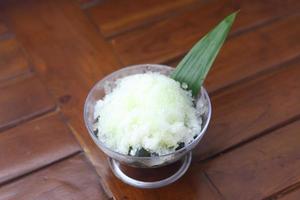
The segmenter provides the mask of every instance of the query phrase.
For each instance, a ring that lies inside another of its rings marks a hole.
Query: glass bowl
[[[199,142],[202,138],[208,127],[211,117],[211,102],[206,90],[202,86],[200,94],[196,98],[195,104],[201,99],[204,103],[205,112],[201,115],[202,119],[202,127],[201,131],[191,143],[180,149],[175,151],[175,152],[159,156],[145,157],[140,157],[122,154],[115,151],[107,147],[97,138],[93,132],[94,115],[94,111],[95,105],[98,100],[103,98],[106,94],[110,92],[108,88],[114,88],[116,80],[131,75],[135,74],[139,74],[149,72],[157,72],[169,76],[174,69],[174,68],[168,66],[155,64],[141,64],[127,67],[114,72],[96,83],[89,93],[86,100],[84,107],[84,120],[89,133],[93,140],[96,144],[109,158],[110,165],[115,174],[120,178],[120,174],[122,172],[116,173],[119,171],[118,167],[120,163],[133,167],[140,168],[155,168],[164,166],[175,162],[181,159],[183,162],[181,170],[181,176],[187,169],[191,161],[191,151]],[[124,179],[121,178],[124,182]]]

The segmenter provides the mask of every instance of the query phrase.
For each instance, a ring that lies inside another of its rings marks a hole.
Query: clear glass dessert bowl
[[[195,104],[201,100],[202,105],[201,107],[202,111],[201,118],[202,122],[201,127],[201,131],[197,135],[192,142],[179,149],[174,152],[168,154],[148,157],[141,157],[122,154],[107,147],[104,143],[100,141],[94,133],[93,125],[95,121],[94,114],[96,102],[110,92],[111,88],[114,88],[116,80],[130,75],[151,72],[157,72],[169,76],[174,69],[174,68],[165,65],[149,64],[141,64],[127,67],[114,72],[96,83],[89,93],[84,106],[84,120],[89,133],[91,137],[96,144],[108,157],[109,163],[112,170],[115,175],[124,182],[131,185],[142,188],[157,188],[172,183],[181,177],[187,170],[191,162],[192,156],[191,150],[198,144],[207,130],[211,116],[211,102],[206,90],[202,86],[200,94],[195,99]],[[177,161],[181,161],[181,167],[172,175],[162,180],[148,182],[142,181],[129,177],[121,170],[120,165],[122,164],[138,168],[157,168],[171,164]]]

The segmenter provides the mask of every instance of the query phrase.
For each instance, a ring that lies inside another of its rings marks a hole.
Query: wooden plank
[[[200,160],[216,154],[244,141],[254,137],[267,130],[269,130],[300,115],[300,106],[299,102],[300,96],[300,84],[299,80],[300,74],[300,59],[286,66],[281,69],[262,77],[252,80],[212,97],[213,115],[209,129],[203,139],[195,150],[194,154],[196,159]]]
[[[160,188],[155,191],[149,191],[149,193],[157,193],[159,197],[158,199],[183,200],[181,199],[197,200],[201,199],[210,200],[219,200],[223,199],[222,197],[210,182],[202,170],[199,170],[199,168],[192,165],[188,172],[179,180],[173,184],[166,187],[164,187]]]
[[[93,145],[89,146],[89,141],[85,135],[87,135],[83,126],[81,117],[82,107],[86,93],[94,81],[101,78],[118,64],[113,57],[109,47],[103,42],[103,38],[97,36],[89,24],[85,19],[70,2],[63,1],[62,5],[58,5],[57,1],[44,1],[42,2],[29,2],[24,3],[20,2],[16,5],[7,7],[12,24],[17,33],[17,36],[33,58],[34,62],[38,67],[38,71],[43,79],[48,85],[57,100],[61,100],[62,109],[76,133],[81,142],[88,153],[93,155],[92,159],[105,183],[113,190],[114,194],[123,194],[115,198],[122,197],[141,199],[149,194],[156,195],[148,191],[131,189],[132,187],[123,185],[122,187],[117,185],[121,183],[108,171],[106,162]],[[290,83],[293,81],[297,84],[294,76],[300,76],[292,70],[292,78],[279,89],[288,86],[294,88],[295,91],[291,90],[278,90],[278,85],[274,84],[272,91],[267,93],[265,98],[258,98],[268,102],[271,97],[277,99],[272,101],[281,104],[284,99],[290,97],[287,104],[284,100],[283,104],[284,110],[275,110],[268,103],[267,110],[270,106],[272,110],[271,115],[276,115],[272,119],[275,124],[276,118],[280,115],[284,120],[284,114],[289,118],[292,114],[291,108],[296,109],[294,99],[299,98],[293,94],[299,89],[298,85],[294,86]],[[197,181],[191,185],[189,179],[183,188],[198,187]],[[229,100],[235,99],[239,93],[232,94],[228,101],[223,102],[228,106]],[[256,94],[253,88],[254,95],[259,96],[264,95],[264,89],[260,89]],[[291,78],[285,73],[284,78],[275,79],[284,82]],[[190,176],[198,178],[199,171],[197,170]],[[255,112],[251,108],[242,110],[245,112]],[[243,95],[245,101],[249,101],[245,91]],[[231,110],[222,109],[227,113],[235,108],[234,103]],[[243,91],[243,88],[249,88],[243,85],[238,92]],[[252,83],[257,89],[262,85],[256,85]],[[170,191],[179,191],[179,189],[174,188]],[[279,96],[267,96],[275,93]],[[195,188],[187,191],[197,191]],[[51,27],[51,34],[49,34],[49,27]],[[262,86],[264,88],[270,88],[270,82],[268,87]],[[259,109],[266,105],[260,105]],[[265,120],[268,117],[261,117]],[[55,23],[53,19],[58,19]],[[50,8],[51,12],[45,12],[49,10]],[[288,97],[279,97],[281,95]],[[239,119],[240,115],[236,115]],[[38,35],[42,36],[37,38]]]
[[[25,73],[29,71],[29,63],[28,59],[25,55],[23,50],[17,42],[15,38],[9,38],[11,39],[0,40],[0,81],[6,80],[17,76]]]
[[[220,1],[211,1],[210,3],[196,7],[193,11],[188,11],[184,14],[169,18],[150,25],[147,27],[140,29],[115,37],[112,41],[112,43],[123,64],[126,65],[141,63],[164,63],[169,60],[182,55],[197,41],[213,27],[218,22],[224,17],[233,11],[239,9],[241,10],[233,27],[232,33],[240,32],[276,19],[288,13],[299,12],[300,8],[300,2],[295,0],[285,1],[276,1],[270,0],[262,1],[258,0],[250,1],[245,0],[233,1],[222,0]]]
[[[4,95],[0,95],[0,130],[17,124],[18,123],[31,118],[42,114],[54,109],[55,105],[49,94],[47,90],[39,80],[35,77],[25,78],[26,79],[17,80],[10,84],[0,86],[0,93]]]
[[[197,173],[194,177],[193,181],[197,182],[201,188],[196,187],[190,187],[189,177],[193,175],[188,173],[186,177],[177,183],[175,187],[172,186],[156,190],[157,191],[136,189],[121,182],[113,175],[108,166],[106,158],[93,143],[86,132],[82,118],[82,114],[83,104],[86,96],[93,83],[107,74],[115,70],[119,64],[116,60],[110,48],[92,27],[93,27],[81,12],[79,8],[70,1],[52,1],[26,1],[26,3],[19,2],[15,4],[5,6],[5,13],[9,18],[15,31],[17,36],[33,59],[34,65],[44,81],[46,82],[48,87],[55,96],[56,100],[60,102],[61,109],[74,131],[78,139],[96,167],[97,172],[101,175],[105,188],[111,190],[113,195],[109,196],[116,199],[149,199],[159,197],[163,199],[170,197],[174,199],[188,195],[192,198],[193,193],[208,199],[218,199],[219,195],[215,191],[213,187],[202,173]],[[49,26],[53,27],[50,35],[49,32]],[[37,39],[36,35],[42,35],[43,37]],[[182,190],[176,190],[177,186],[182,188]],[[30,26],[26,25],[26,22],[30,22]],[[47,12],[50,8],[51,12]],[[59,19],[55,21],[51,19]]]
[[[45,81],[57,100],[61,102],[62,111],[66,116],[77,137],[90,157],[102,179],[105,186],[111,190],[116,199],[128,198],[129,199],[150,199],[158,196],[150,190],[143,190],[137,189],[122,183],[114,176],[108,167],[106,159],[96,146],[92,143],[86,132],[82,119],[82,106],[88,91],[94,82],[102,77],[115,69],[118,64],[111,55],[112,53],[102,38],[98,36],[97,32],[90,28],[89,24],[75,6],[68,1],[59,1],[59,5],[56,1],[43,1],[41,2],[26,2],[26,4],[18,3],[17,5],[7,6],[6,14],[10,17],[13,26],[16,31],[17,36],[33,58],[33,62],[44,81]],[[194,177],[199,180],[201,188],[193,187],[189,187],[189,182],[185,181],[176,183],[185,189],[180,191],[172,187],[161,190],[161,197],[175,196],[182,197],[187,189],[191,196],[194,192],[208,199],[217,199],[218,196],[202,173]],[[38,27],[39,29],[38,35],[43,35],[43,40],[35,38],[37,36],[30,33]],[[41,18],[47,21],[55,31],[47,35],[48,27]],[[22,26],[26,21],[30,21],[31,26]],[[59,19],[62,24],[52,21],[53,18]],[[53,12],[44,12],[49,9]],[[74,45],[80,45],[75,49]],[[64,34],[68,35],[64,39]],[[70,51],[63,50],[68,48]],[[36,18],[38,14],[40,18]]]
[[[225,198],[226,199],[241,199],[245,200],[256,199],[263,199],[287,187],[297,183],[300,179],[300,159],[299,154],[300,148],[299,143],[300,137],[299,133],[300,125],[300,120],[283,128],[277,130],[268,135],[267,135],[230,152],[209,162],[206,166],[206,172],[211,179]],[[290,90],[285,92],[290,92]]]
[[[0,199],[12,200],[19,199],[54,200],[68,199],[81,200],[92,200],[107,199],[102,190],[98,177],[88,163],[83,155],[79,155],[55,164],[17,180],[1,187],[0,190]]]
[[[205,87],[211,92],[216,91],[240,81],[248,77],[268,70],[272,70],[282,63],[284,63],[300,55],[300,38],[298,37],[300,34],[300,26],[297,26],[300,19],[300,15],[292,15],[288,17],[271,24],[258,29],[252,32],[249,32],[233,38],[226,43],[221,53],[217,59],[205,83]]]
[[[128,1],[120,0],[111,0],[109,1],[105,1],[94,7],[88,10],[89,15],[93,21],[101,31],[104,36],[111,36],[117,33],[122,32],[152,21],[156,20],[177,10],[177,11],[197,1],[195,0],[153,0],[150,1],[146,0],[132,0]]]
[[[47,116],[21,125],[15,128],[6,131],[0,134],[0,157],[6,159],[0,159],[0,183],[2,183],[27,173],[47,165],[75,153],[80,151],[80,147],[70,131],[57,114]]]
[[[165,187],[154,189],[148,190],[135,188],[131,186],[125,184],[112,175],[111,174],[109,178],[114,181],[113,189],[115,198],[118,199],[141,199],[145,200],[162,199],[179,200],[183,199],[196,200],[200,199],[211,200],[219,200],[223,198],[221,196],[207,178],[203,171],[198,169],[200,168],[196,164],[194,168],[193,164],[191,167],[183,177],[174,183]]]
[[[82,117],[84,101],[89,91],[95,82],[99,80],[106,75],[117,69],[119,64],[113,55],[110,47],[104,39],[100,37],[95,28],[86,17],[76,2],[64,0],[65,1],[57,0],[36,1],[33,0],[24,2],[9,2],[2,6],[4,15],[11,21],[10,25],[16,34],[17,39],[24,47],[32,59],[33,64],[41,78],[47,85],[51,93],[60,106],[61,110],[83,148],[95,166],[98,172],[101,176],[108,192],[107,186],[113,185],[114,181],[109,181],[107,175],[110,171],[106,158],[88,135]],[[51,26],[51,32],[48,31]]]
[[[299,200],[300,198],[300,190],[299,188],[297,189],[292,191],[288,193],[283,196],[281,196],[275,199],[282,200]]]

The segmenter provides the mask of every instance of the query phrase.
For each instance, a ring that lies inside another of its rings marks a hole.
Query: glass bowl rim
[[[202,85],[201,89],[206,99],[207,99],[208,109],[207,119],[205,124],[200,132],[194,140],[186,146],[182,148],[170,153],[157,156],[152,156],[148,157],[144,156],[133,156],[121,153],[113,150],[105,146],[105,144],[98,139],[93,133],[92,126],[88,121],[87,113],[88,115],[87,107],[88,101],[91,96],[96,89],[98,85],[104,84],[107,80],[116,75],[124,71],[132,70],[137,69],[141,67],[154,67],[158,69],[162,69],[162,68],[170,70],[174,70],[175,68],[166,65],[158,64],[138,64],[136,65],[131,65],[120,69],[113,72],[96,82],[93,86],[89,92],[87,96],[84,104],[84,108],[83,112],[85,125],[89,133],[93,140],[96,144],[101,150],[104,149],[104,153],[107,154],[105,151],[111,152],[111,153],[121,157],[125,157],[129,159],[144,160],[159,158],[162,158],[184,152],[186,150],[192,150],[188,148],[194,145],[195,145],[199,142],[206,131],[208,127],[209,123],[211,119],[212,108],[210,98],[206,90]]]

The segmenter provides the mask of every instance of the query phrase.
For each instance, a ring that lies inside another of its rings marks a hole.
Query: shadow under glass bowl
[[[143,168],[152,168],[164,166],[175,162],[181,159],[195,147],[199,142],[203,136],[207,129],[211,116],[211,103],[208,95],[205,89],[202,86],[200,94],[196,98],[196,102],[201,98],[204,103],[206,109],[202,117],[202,127],[201,132],[197,134],[196,138],[189,144],[182,148],[172,153],[167,154],[158,156],[146,157],[140,157],[127,155],[119,153],[107,147],[97,138],[93,132],[94,114],[94,110],[96,102],[101,99],[106,95],[107,91],[106,92],[108,84],[110,88],[113,88],[116,80],[131,75],[136,74],[140,74],[148,72],[157,72],[169,76],[174,69],[174,68],[163,65],[151,64],[141,64],[127,67],[117,71],[107,76],[95,84],[89,93],[86,100],[84,107],[84,120],[89,133],[93,140],[102,151],[108,156],[114,160],[126,165],[134,167]]]

